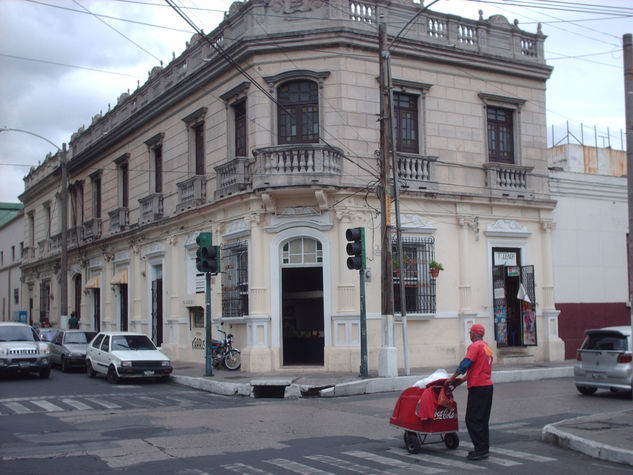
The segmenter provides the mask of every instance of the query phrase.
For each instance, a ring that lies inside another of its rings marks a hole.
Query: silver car
[[[586,337],[577,353],[574,376],[577,389],[581,394],[588,395],[595,393],[597,389],[609,389],[613,391],[621,390],[630,391],[633,385],[633,371],[631,337],[631,326],[617,326],[585,331]]]
[[[49,345],[50,350],[51,364],[59,366],[64,373],[71,368],[79,368],[85,371],[85,363],[86,349],[89,342],[96,336],[96,332],[92,331],[78,330],[59,330]]]

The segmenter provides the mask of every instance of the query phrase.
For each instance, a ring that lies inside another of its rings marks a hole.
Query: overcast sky
[[[0,0],[0,128],[23,129],[44,137],[60,148],[81,125],[89,125],[93,116],[114,106],[120,94],[145,83],[150,69],[162,61],[165,65],[182,52],[194,31],[162,0]],[[548,64],[554,67],[553,75],[547,83],[547,112],[548,132],[556,125],[555,142],[563,140],[567,121],[575,136],[580,137],[580,123],[585,124],[585,142],[593,145],[593,127],[597,126],[600,146],[607,145],[607,127],[611,132],[611,147],[622,149],[621,136],[625,123],[622,34],[633,33],[633,0],[499,0],[495,1],[441,0],[430,9],[478,19],[478,10],[483,10],[485,19],[494,14],[503,14],[511,22],[518,18],[520,28],[536,33],[538,21],[542,23],[542,31],[546,35],[545,54]],[[49,153],[57,150],[44,140],[23,133],[0,131],[0,202],[16,202],[24,189],[23,177]],[[198,26],[208,33],[217,26],[232,2],[228,0],[178,0]]]

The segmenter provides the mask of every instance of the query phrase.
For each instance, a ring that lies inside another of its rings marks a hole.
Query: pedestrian
[[[72,311],[69,319],[68,322],[69,329],[78,329],[79,327],[79,321],[76,315],[75,311]]]
[[[452,384],[456,386],[467,380],[468,395],[465,419],[469,435],[474,446],[474,450],[469,452],[467,458],[471,460],[479,460],[487,458],[489,453],[489,423],[493,394],[493,384],[491,378],[491,369],[493,358],[493,353],[489,346],[483,339],[485,328],[479,324],[474,324],[470,329],[471,344],[467,350],[466,356],[461,362],[452,376],[444,384]],[[458,375],[466,373],[465,377],[458,379]]]

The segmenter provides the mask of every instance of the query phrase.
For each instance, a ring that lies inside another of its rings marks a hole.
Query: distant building
[[[584,329],[615,325],[630,325],[630,310],[627,305],[628,300],[627,241],[628,221],[626,152],[607,148],[599,148],[574,144],[567,144],[549,149],[551,197],[557,201],[554,215],[555,228],[552,233],[556,309],[560,309],[559,322],[559,333],[565,344],[565,358],[573,358],[584,336]]]
[[[290,365],[308,365],[328,371],[358,371],[360,364],[359,272],[346,269],[346,228],[364,226],[368,254],[367,311],[369,370],[377,370],[381,357],[396,348],[398,366],[403,367],[402,325],[396,298],[396,316],[381,316],[381,204],[378,197],[379,141],[378,22],[384,20],[392,38],[419,12],[420,4],[404,0],[377,3],[357,0],[307,1],[253,0],[233,3],[222,24],[206,38],[194,35],[184,52],[164,68],[154,67],[146,83],[131,94],[123,93],[114,108],[71,136],[69,158],[69,310],[79,313],[83,328],[144,331],[174,359],[203,362],[205,342],[205,277],[195,269],[196,238],[201,231],[212,231],[213,243],[221,246],[222,273],[212,278],[212,319],[234,334],[244,370],[265,373]],[[392,51],[392,68],[397,160],[404,245],[404,269],[390,268],[396,297],[405,285],[410,366],[448,366],[460,361],[469,342],[468,329],[474,322],[485,324],[498,361],[561,360],[564,346],[558,336],[552,268],[551,232],[555,202],[550,199],[547,180],[545,85],[552,71],[543,57],[544,34],[526,32],[500,15],[473,20],[426,10],[402,34]],[[59,324],[60,235],[59,154],[49,157],[25,177],[25,233],[24,288],[37,316]],[[435,259],[446,269],[435,279],[428,266]],[[238,63],[249,77],[235,70]]]
[[[22,299],[22,287],[20,266],[22,262],[24,231],[24,222],[23,203],[0,203],[0,321],[26,321],[26,314]]]

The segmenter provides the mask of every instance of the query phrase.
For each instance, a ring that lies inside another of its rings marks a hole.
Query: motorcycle
[[[239,369],[241,365],[241,355],[240,350],[232,347],[233,335],[217,328],[217,331],[224,334],[226,337],[220,340],[212,339],[211,352],[213,367],[218,367],[221,363],[227,369],[233,371]]]

